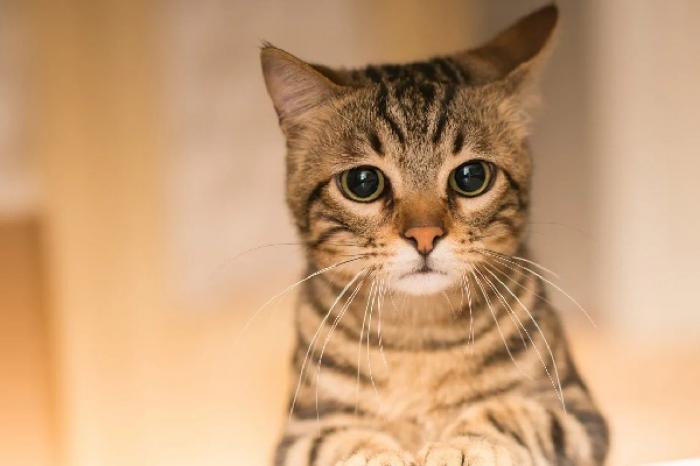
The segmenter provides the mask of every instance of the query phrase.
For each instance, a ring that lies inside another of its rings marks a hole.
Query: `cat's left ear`
[[[342,87],[336,84],[314,67],[287,52],[265,43],[261,51],[261,63],[266,86],[280,121],[283,131],[295,120],[301,118],[310,111],[342,93]]]
[[[544,7],[522,18],[488,42],[480,47],[456,54],[452,56],[464,69],[475,84],[493,84],[505,90],[509,93],[518,93],[524,85],[532,81],[547,58],[558,21],[558,8],[553,4]]]

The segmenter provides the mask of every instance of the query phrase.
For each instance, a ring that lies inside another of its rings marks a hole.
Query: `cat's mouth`
[[[434,294],[442,291],[452,285],[453,279],[448,273],[431,267],[424,263],[420,268],[415,268],[398,276],[393,283],[393,287],[398,290],[409,294],[416,295]]]
[[[419,269],[411,271],[401,275],[399,278],[402,279],[414,275],[439,274],[443,275],[447,275],[445,272],[434,269],[427,265],[425,262]]]

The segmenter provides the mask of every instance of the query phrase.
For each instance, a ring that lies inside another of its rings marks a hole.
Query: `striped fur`
[[[527,17],[484,46],[467,52],[405,65],[378,65],[356,70],[336,70],[309,64],[269,45],[261,52],[265,79],[287,139],[287,199],[306,250],[311,279],[304,281],[295,319],[297,343],[291,360],[295,383],[290,393],[289,420],[275,454],[275,466],[526,465],[602,465],[608,448],[607,428],[572,360],[558,317],[545,297],[546,273],[527,258],[523,235],[528,212],[531,163],[525,132],[527,89],[556,22],[556,9],[550,6]],[[375,202],[359,204],[343,196],[336,180],[339,172],[361,165],[377,166],[387,177],[387,192]],[[496,168],[491,188],[477,198],[463,198],[448,189],[448,175],[457,165],[473,159],[486,160]],[[429,225],[436,221],[448,231],[429,255],[420,256],[402,234],[407,225]],[[416,263],[430,271],[421,276]]]

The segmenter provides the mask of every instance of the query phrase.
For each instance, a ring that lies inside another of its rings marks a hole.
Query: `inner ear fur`
[[[281,123],[299,116],[330,99],[342,93],[342,87],[332,81],[319,70],[289,53],[266,43],[261,50],[261,62],[265,84]]]

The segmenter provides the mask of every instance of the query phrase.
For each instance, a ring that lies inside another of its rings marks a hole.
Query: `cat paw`
[[[416,464],[412,457],[408,454],[403,452],[388,451],[368,452],[361,451],[354,454],[345,460],[337,463],[336,466],[415,466]]]
[[[421,466],[514,466],[521,463],[516,463],[512,454],[508,449],[500,445],[494,444],[484,440],[472,440],[465,444],[458,443],[432,444],[423,449],[419,456],[423,461]]]

